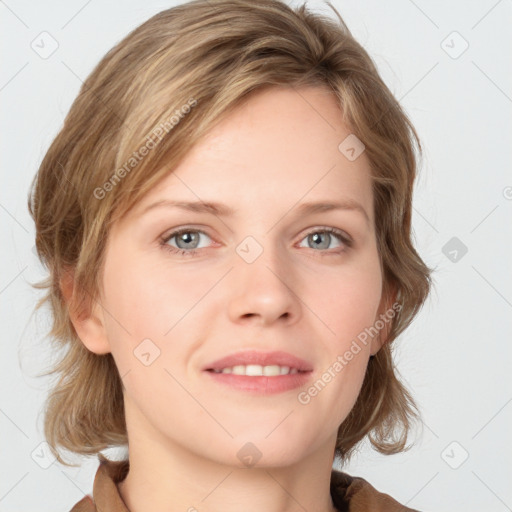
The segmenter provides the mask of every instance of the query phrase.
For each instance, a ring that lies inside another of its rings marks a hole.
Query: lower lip
[[[215,381],[236,390],[266,395],[279,393],[291,390],[305,385],[309,381],[312,371],[299,373],[275,376],[251,376],[230,374],[218,373],[211,371],[206,371]]]

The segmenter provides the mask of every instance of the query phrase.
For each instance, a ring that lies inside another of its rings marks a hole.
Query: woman
[[[104,57],[83,86],[34,180],[29,209],[36,225],[38,253],[51,272],[44,284],[53,314],[52,336],[68,349],[53,371],[61,376],[46,403],[45,436],[59,462],[67,464],[58,450],[62,448],[84,455],[98,454],[100,462],[92,492],[73,507],[73,512],[166,510],[373,511],[410,510],[362,479],[331,469],[335,458],[342,464],[366,436],[382,454],[405,450],[410,421],[418,415],[413,400],[395,375],[390,344],[408,326],[428,296],[431,274],[411,242],[412,189],[417,169],[413,143],[421,148],[414,128],[378,74],[374,64],[343,23],[277,1],[196,0],[162,12],[138,27]],[[99,450],[127,444],[128,459],[118,462],[107,460]]]

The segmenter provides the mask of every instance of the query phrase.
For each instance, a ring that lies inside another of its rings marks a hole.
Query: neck
[[[235,456],[232,466],[190,451],[166,438],[159,437],[154,431],[149,436],[147,430],[142,436],[129,435],[129,451],[130,469],[125,479],[118,483],[119,493],[130,512],[144,512],[150,509],[154,512],[184,512],[207,511],[238,512],[242,509],[246,512],[255,512],[263,510],[270,512],[303,512],[309,510],[335,512],[330,493],[330,482],[335,438],[330,439],[328,443],[298,460],[286,465],[269,464],[245,468]]]

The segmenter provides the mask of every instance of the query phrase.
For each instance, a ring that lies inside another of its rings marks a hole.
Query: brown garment
[[[333,502],[336,508],[341,512],[419,512],[402,505],[387,494],[379,492],[364,479],[358,477],[354,477],[336,470],[332,471],[330,490]],[[98,454],[100,464],[94,480],[92,496],[88,495],[74,505],[70,512],[130,512],[120,495],[116,484],[124,479],[128,473],[129,467],[129,461],[112,461],[106,458],[102,454]]]

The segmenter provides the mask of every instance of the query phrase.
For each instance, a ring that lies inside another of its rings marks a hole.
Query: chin
[[[265,438],[269,435],[269,431],[257,436],[245,436],[243,441],[233,441],[232,445],[235,451],[235,458],[230,460],[227,464],[234,465],[239,468],[252,468],[257,469],[283,467],[293,465],[306,455],[297,447],[304,446],[304,444],[291,442],[290,438],[287,439],[277,436],[273,439]]]

